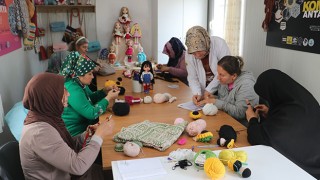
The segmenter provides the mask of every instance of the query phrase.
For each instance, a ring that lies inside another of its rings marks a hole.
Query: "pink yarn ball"
[[[205,130],[206,126],[206,121],[202,119],[198,119],[198,120],[192,122],[188,124],[187,128],[186,129],[186,130],[190,137],[191,136],[193,137],[199,134],[204,130]]]
[[[183,118],[176,118],[174,122],[174,125],[182,123],[185,121]]]
[[[123,148],[124,152],[124,154],[130,157],[135,157],[139,155],[140,151],[140,146],[138,144],[131,142],[129,142],[129,141],[125,143]]]

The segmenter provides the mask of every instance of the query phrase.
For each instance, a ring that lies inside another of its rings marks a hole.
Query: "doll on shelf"
[[[145,60],[146,62],[146,55],[143,51],[143,47],[141,46],[139,46],[139,53],[137,55],[138,64],[141,65]]]
[[[131,18],[129,14],[129,9],[126,7],[122,7],[121,9],[119,18],[118,18],[120,23],[124,24],[129,25],[131,21]]]
[[[153,89],[154,80],[154,76],[151,62],[150,61],[146,61],[142,63],[140,73],[140,78],[139,83],[143,85],[144,91],[145,93],[149,93],[149,91]]]
[[[122,25],[118,22],[115,22],[114,29],[114,31],[113,36],[114,34],[116,44],[119,44],[120,42],[120,38],[123,37],[121,26]]]
[[[127,44],[127,49],[125,53],[128,59],[128,62],[131,63],[132,61],[132,57],[134,49],[133,48],[133,42],[130,38],[130,40],[128,40],[126,44]]]
[[[92,0],[87,0],[86,5],[92,5]]]
[[[124,25],[123,29],[124,27],[124,32],[125,32],[123,36],[125,39],[126,44],[131,38],[132,36],[130,33],[130,26],[128,25]]]
[[[115,63],[116,57],[115,50],[115,46],[113,45],[112,44],[109,48],[109,52],[108,56],[109,64],[112,65]]]
[[[139,44],[139,38],[141,38],[142,34],[141,29],[138,23],[135,23],[132,27],[130,32],[133,38],[134,38],[134,42],[135,44]]]

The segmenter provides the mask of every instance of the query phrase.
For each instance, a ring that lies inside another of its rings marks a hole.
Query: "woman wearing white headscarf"
[[[199,101],[210,97],[213,93],[217,91],[217,87],[219,84],[217,77],[217,64],[220,59],[227,55],[230,55],[230,51],[225,41],[221,38],[214,36],[210,37],[207,31],[202,27],[198,26],[194,26],[187,31],[186,39],[187,53],[185,59],[187,65],[188,77],[188,82],[193,94],[193,101],[197,106]]]

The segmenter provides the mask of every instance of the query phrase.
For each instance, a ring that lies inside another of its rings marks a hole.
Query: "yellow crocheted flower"
[[[195,137],[194,136],[194,140],[198,142],[210,142],[213,137],[213,134],[210,132],[207,132],[199,134]]]
[[[200,112],[196,111],[193,111],[189,113],[189,115],[192,119],[196,120],[200,118],[202,115]]]

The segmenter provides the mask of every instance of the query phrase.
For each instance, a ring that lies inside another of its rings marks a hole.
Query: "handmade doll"
[[[131,27],[131,31],[130,32],[133,38],[134,38],[134,42],[135,44],[139,44],[139,38],[141,38],[142,34],[141,29],[138,23],[136,23]]]
[[[113,65],[115,62],[116,58],[115,49],[114,45],[111,45],[109,48],[109,52],[108,56],[109,64]]]
[[[92,5],[92,1],[91,0],[87,0],[86,5]]]
[[[133,48],[133,42],[134,41],[130,40],[126,43],[127,45],[127,49],[125,53],[128,59],[129,64],[131,61],[132,63],[132,57],[134,49]]]
[[[146,62],[146,55],[143,51],[143,47],[141,45],[139,48],[139,53],[137,55],[137,59],[140,66],[145,60]]]
[[[145,93],[149,93],[150,90],[152,90],[154,82],[154,76],[151,62],[150,61],[146,61],[142,63],[140,73],[140,81],[139,79],[140,84],[143,84],[144,91]]]
[[[126,43],[131,39],[132,35],[130,33],[130,26],[128,25],[126,25],[122,28],[124,28],[124,32],[125,32],[123,36],[124,39],[125,37],[125,41]]]
[[[123,37],[121,26],[122,25],[118,22],[115,22],[114,29],[114,31],[113,36],[114,34],[116,44],[119,44],[120,42],[120,38]]]
[[[129,9],[126,7],[122,7],[121,9],[119,18],[118,18],[120,23],[124,24],[129,25],[131,21],[131,18],[129,14]]]

